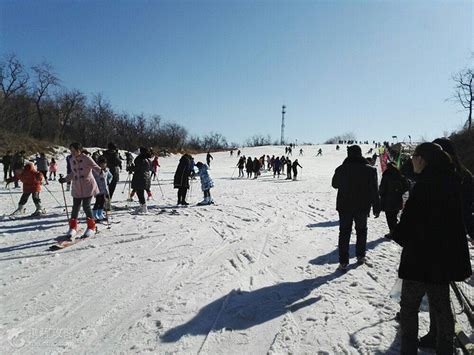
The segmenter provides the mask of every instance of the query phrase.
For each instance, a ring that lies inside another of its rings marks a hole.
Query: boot
[[[69,229],[67,233],[66,234],[69,239],[72,240],[74,239],[77,233],[77,219],[73,218],[72,217],[69,221]]]
[[[14,215],[23,214],[25,211],[24,205],[19,204],[18,207],[11,215]]]
[[[40,215],[45,213],[45,212],[42,208],[41,204],[38,202],[39,203],[35,203],[36,208],[35,212],[30,216],[40,216]]]
[[[98,214],[98,210],[94,209],[92,211],[93,217],[97,222],[99,219]]]
[[[98,209],[97,212],[97,220],[102,221],[105,217],[104,218],[104,213],[103,209]]]
[[[420,338],[418,343],[418,347],[436,349],[436,335],[432,333],[429,332],[424,336]]]
[[[84,237],[87,238],[91,237],[95,234],[96,228],[96,224],[94,219],[88,218],[87,219],[87,228],[85,234],[84,232]]]
[[[137,208],[136,212],[139,214],[147,214],[148,212],[147,206],[146,204],[142,204]]]

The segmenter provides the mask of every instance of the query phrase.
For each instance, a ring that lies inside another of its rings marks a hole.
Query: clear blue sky
[[[53,65],[64,86],[78,89],[87,94],[101,92],[118,111],[161,115],[164,119],[182,124],[193,134],[201,135],[213,131],[222,133],[230,141],[241,142],[254,134],[269,134],[275,139],[280,137],[281,105],[287,105],[286,137],[316,143],[338,134],[351,131],[360,139],[388,139],[393,135],[432,138],[460,127],[466,116],[456,105],[445,101],[452,93],[451,75],[470,64],[473,44],[473,13],[471,1],[327,1],[279,0],[257,1],[246,0],[152,1],[86,1],[0,0],[0,50],[2,54],[14,52],[29,66],[46,59]]]

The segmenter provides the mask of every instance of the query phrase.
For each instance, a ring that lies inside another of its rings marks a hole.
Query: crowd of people
[[[339,215],[339,235],[338,240],[339,268],[343,273],[349,266],[349,246],[353,224],[356,232],[356,251],[357,264],[367,263],[366,253],[368,229],[367,224],[371,209],[376,219],[384,211],[389,232],[384,236],[403,247],[398,273],[403,282],[400,302],[401,354],[416,354],[419,345],[434,348],[438,354],[452,354],[454,350],[454,320],[450,304],[449,282],[464,280],[472,275],[467,236],[474,239],[473,204],[474,195],[472,174],[461,163],[452,142],[444,137],[431,142],[417,145],[410,158],[403,161],[388,149],[388,160],[384,162],[381,181],[379,186],[377,170],[374,166],[377,154],[365,159],[360,145],[352,144],[347,147],[347,157],[335,171],[332,180],[332,186],[337,190],[336,209]],[[72,143],[67,158],[67,174],[59,177],[58,182],[71,190],[73,201],[67,236],[72,241],[78,232],[78,217],[81,206],[85,214],[87,227],[84,236],[89,237],[95,233],[97,221],[106,220],[124,159],[131,191],[130,197],[137,195],[140,205],[136,213],[148,213],[145,192],[151,197],[151,180],[157,178],[158,156],[149,148],[141,147],[136,158],[128,151],[123,159],[114,143],[109,143],[107,150],[91,154],[78,143]],[[43,214],[40,195],[42,185],[55,180],[58,167],[53,157],[49,162],[44,153],[39,153],[33,161],[27,161],[25,152],[7,153],[2,160],[4,167],[4,180],[8,183],[23,182],[23,193],[13,214],[23,213],[25,205],[31,195],[36,208],[34,216]],[[199,204],[206,205],[214,203],[210,193],[214,183],[209,173],[212,156],[208,151],[205,162],[195,162],[191,154],[182,154],[174,175],[173,184],[177,192],[177,204],[185,206],[191,178],[199,177],[204,198]],[[257,179],[263,171],[272,172],[275,179],[286,173],[286,180],[296,180],[300,166],[298,159],[290,160],[293,147],[286,147],[284,156],[246,157],[237,152],[239,177]],[[430,328],[428,333],[418,340],[418,311],[422,298],[426,293],[430,308]],[[374,149],[389,148],[388,142],[368,150],[367,154],[372,154]]]

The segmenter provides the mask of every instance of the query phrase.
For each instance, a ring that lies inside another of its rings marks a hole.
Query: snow
[[[160,158],[159,182],[152,185],[154,200],[149,202],[149,215],[137,215],[124,208],[114,211],[111,229],[101,226],[99,235],[63,250],[54,252],[48,251],[53,239],[67,230],[65,211],[45,188],[40,195],[49,214],[40,219],[9,220],[7,216],[15,207],[7,189],[0,189],[0,241],[0,354],[71,353],[116,354],[126,353],[281,354],[363,354],[372,353],[387,354],[399,352],[398,324],[394,318],[400,306],[388,296],[395,280],[401,248],[382,237],[388,230],[383,213],[377,220],[370,216],[368,224],[368,265],[356,266],[352,243],[350,267],[346,273],[337,272],[338,215],[335,207],[336,191],[330,186],[334,170],[345,158],[345,149],[336,152],[334,145],[323,145],[323,157],[315,157],[318,146],[303,146],[304,156],[294,155],[304,167],[297,181],[278,179],[265,172],[256,180],[238,179],[237,158],[227,152],[213,153],[210,174],[216,186],[210,191],[216,204],[211,206],[177,208],[173,177],[180,156]],[[127,175],[124,169],[114,197],[113,206],[133,208],[139,204],[126,202],[127,190],[123,191]],[[244,148],[241,153],[247,156],[282,155],[285,147]],[[199,181],[194,181],[187,200],[193,205],[202,200]],[[63,201],[60,185],[54,181],[47,187],[59,202]],[[421,312],[420,336],[427,331],[427,312]],[[21,193],[20,189],[12,189],[11,193],[16,205]],[[27,213],[33,212],[34,206],[31,200],[27,203]],[[59,171],[65,172],[65,161],[61,156]],[[195,156],[196,161],[205,161],[205,154]],[[67,193],[69,205],[73,198]],[[364,152],[371,146],[362,146]],[[85,220],[79,222],[85,229]]]

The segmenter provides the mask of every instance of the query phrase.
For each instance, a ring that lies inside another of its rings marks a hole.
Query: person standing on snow
[[[362,157],[362,152],[360,146],[356,145],[352,145],[347,148],[347,157],[342,164],[335,171],[332,181],[332,186],[338,190],[336,208],[339,214],[339,240],[338,244],[339,254],[339,270],[345,270],[349,263],[349,245],[353,222],[355,222],[356,238],[356,255],[358,264],[363,264],[366,260],[367,226],[367,219],[372,206],[375,218],[378,218],[380,211],[380,201],[378,193],[377,173],[376,169],[370,166],[365,158]]]
[[[42,173],[37,171],[32,162],[27,162],[24,167],[15,170],[15,176],[11,177],[6,180],[7,185],[12,182],[18,182],[19,179],[23,184],[23,193],[18,204],[18,208],[11,214],[13,215],[20,214],[24,212],[24,206],[27,202],[31,194],[32,198],[35,205],[36,209],[32,216],[38,216],[44,213],[44,211],[41,206],[41,200],[39,195],[41,191],[41,183],[43,179]]]
[[[196,165],[198,169],[198,173],[197,174],[200,178],[201,183],[201,187],[204,194],[204,200],[197,204],[200,205],[206,205],[213,204],[214,202],[211,197],[210,190],[214,185],[212,180],[209,175],[207,165],[206,165],[201,162],[196,163]]]
[[[192,157],[188,154],[184,154],[180,159],[179,163],[176,170],[174,177],[174,188],[178,189],[178,200],[177,205],[190,205],[186,201],[186,197],[187,191],[190,187],[189,180],[192,170]]]
[[[293,180],[296,180],[297,178],[297,176],[298,172],[297,167],[304,168],[299,164],[298,159],[295,159],[295,160],[292,165],[293,176]]]
[[[106,209],[107,203],[106,203],[109,198],[108,191],[108,185],[113,178],[110,172],[107,167],[107,159],[103,156],[99,156],[97,159],[97,163],[101,169],[100,174],[93,170],[93,175],[96,181],[99,191],[99,192],[95,197],[95,202],[92,210],[95,221],[98,222],[104,219],[108,219],[106,215],[104,217],[104,210],[108,210]]]
[[[152,162],[152,172],[151,176],[153,180],[154,181],[157,177],[157,173],[158,167],[160,167],[159,161],[158,160],[158,156],[155,155],[155,156]]]
[[[243,172],[245,164],[245,156],[241,156],[243,157],[240,157],[238,162],[237,165],[237,166],[239,170],[239,178],[242,177],[244,177],[244,172]]]
[[[2,157],[2,161],[4,173],[4,180],[5,182],[8,178],[12,177],[12,172],[11,168],[12,162],[12,158],[11,151],[7,151],[5,155]]]
[[[436,349],[436,354],[454,354],[454,334],[455,324],[450,301],[450,281],[465,281],[472,273],[469,251],[463,217],[461,180],[454,167],[448,154],[441,149],[440,145],[432,143],[422,143],[416,147],[412,159],[413,168],[418,177],[406,203],[399,222],[390,237],[403,247],[398,272],[402,282],[400,321],[401,325],[401,354],[416,354],[418,345],[431,343]],[[427,293],[430,309],[430,317],[434,324],[436,331],[432,333],[432,327],[427,335],[418,340],[418,313],[422,298]]]
[[[286,180],[291,180],[292,178],[291,173],[292,167],[292,163],[290,159],[288,157],[286,160],[287,173],[287,177]]]
[[[208,152],[206,156],[207,167],[208,166],[210,169],[210,163],[212,159],[213,161],[213,158],[209,151]]]
[[[387,168],[382,175],[381,184],[380,182],[379,192],[381,199],[381,210],[385,211],[387,223],[390,231],[394,229],[397,223],[397,216],[403,205],[402,195],[409,189],[409,184],[407,179],[403,177],[399,170],[393,162],[387,163]]]
[[[71,215],[69,222],[69,229],[66,235],[70,240],[74,239],[77,233],[77,220],[81,204],[87,219],[87,229],[83,236],[88,237],[95,235],[96,227],[94,217],[92,213],[91,204],[92,197],[100,193],[92,172],[100,173],[101,169],[94,161],[94,160],[83,152],[84,150],[80,143],[73,143],[70,145],[71,157],[70,161],[71,171],[66,177],[61,177],[58,181],[62,184],[66,182],[72,182],[71,192],[73,199],[73,205]]]
[[[115,189],[119,179],[120,170],[122,169],[122,163],[117,148],[113,142],[108,143],[108,149],[102,154],[106,158],[109,169],[113,177],[111,182],[109,185],[109,190],[110,200],[112,200]]]
[[[152,164],[150,160],[151,156],[150,150],[144,147],[140,147],[140,154],[135,158],[134,162],[133,175],[131,183],[131,187],[133,191],[135,191],[139,199],[140,205],[136,213],[141,213],[146,214],[148,211],[145,198],[145,191],[150,191],[151,185],[151,179],[150,172]]]
[[[35,163],[39,172],[43,174],[44,182],[45,180],[45,185],[48,185],[47,175],[49,164],[49,162],[47,158],[46,157],[45,153],[41,152],[39,156],[39,157],[36,158]]]

